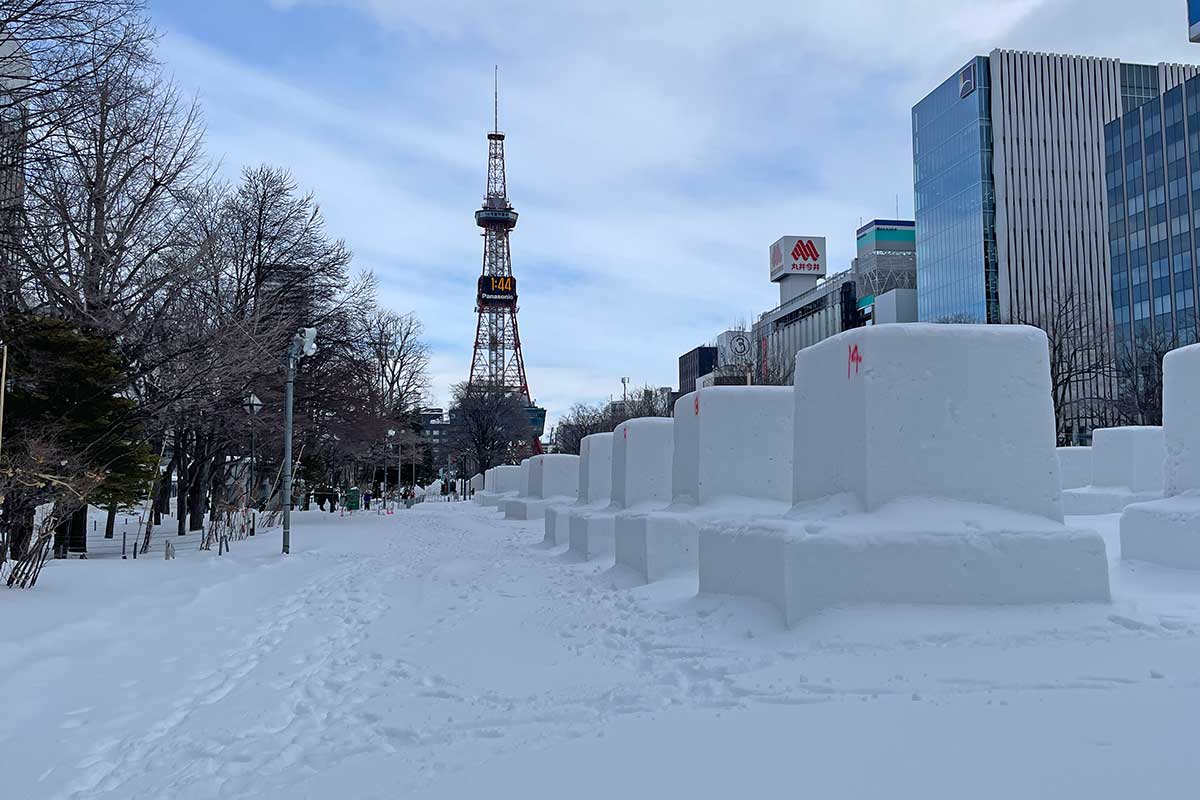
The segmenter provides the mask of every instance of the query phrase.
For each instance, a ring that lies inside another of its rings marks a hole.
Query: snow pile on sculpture
[[[1153,562],[1181,569],[1200,569],[1200,345],[1192,345],[1166,353],[1163,364],[1163,429],[1165,441],[1164,477],[1165,481],[1164,498],[1126,506],[1120,518],[1122,558]]]
[[[613,434],[609,432],[589,435],[583,438],[580,444],[579,479],[575,503],[552,504],[545,509],[545,532],[543,543],[551,547],[567,543],[569,538],[569,516],[577,509],[597,511],[607,508],[611,501],[612,444]]]
[[[796,359],[793,478],[793,506],[786,520],[729,521],[703,526],[699,539],[700,591],[758,596],[778,606],[789,624],[826,607],[866,603],[988,604],[1107,601],[1110,595],[1104,541],[1094,532],[1068,529],[1063,523],[1045,333],[1031,327],[908,324],[869,327],[846,332],[800,352]]]
[[[781,517],[791,506],[793,442],[793,390],[789,387],[758,387],[730,386],[702,388],[679,399],[675,405],[672,489],[671,504],[656,510],[621,512],[615,519],[615,553],[617,563],[627,567],[649,582],[676,572],[696,571],[698,560],[698,536],[701,524],[731,517],[743,521],[761,516]]]
[[[1061,484],[1063,489],[1072,489],[1087,486],[1092,483],[1092,447],[1076,446],[1074,447],[1060,447],[1056,449],[1059,462]]]
[[[611,503],[604,509],[576,509],[569,518],[569,545],[572,552],[585,559],[611,557],[613,553],[614,522],[616,513],[626,509],[637,509],[669,502],[672,479],[672,420],[667,418],[638,418],[621,423],[613,431],[611,474]]]
[[[1068,515],[1084,515],[1118,513],[1130,503],[1143,502],[1160,498],[1163,491],[1164,438],[1162,428],[1157,426],[1127,426],[1099,429],[1093,432],[1091,485],[1069,489],[1064,486],[1063,499],[1064,512]]]
[[[566,502],[577,494],[579,478],[579,456],[568,454],[543,454],[529,458],[529,485],[528,496],[508,500],[504,503],[505,519],[525,520],[541,519],[549,505]]]
[[[488,469],[484,474],[484,489],[476,494],[479,503],[485,506],[498,506],[500,502],[517,495],[521,487],[522,467],[514,465],[504,465]]]

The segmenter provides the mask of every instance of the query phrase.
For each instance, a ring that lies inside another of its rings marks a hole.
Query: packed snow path
[[[1200,701],[1200,575],[1118,562],[1114,516],[1073,520],[1103,528],[1113,568],[1114,604],[1026,609],[896,608],[829,612],[786,631],[773,610],[747,600],[696,596],[694,577],[633,588],[618,571],[541,547],[542,523],[503,522],[491,507],[430,503],[393,516],[297,514],[291,557],[278,556],[278,533],[234,544],[232,554],[182,552],[177,560],[54,562],[35,591],[0,593],[5,625],[0,647],[0,768],[6,797],[47,798],[673,797],[796,796],[828,797],[1115,798],[1192,796],[1200,776],[1195,737]]]

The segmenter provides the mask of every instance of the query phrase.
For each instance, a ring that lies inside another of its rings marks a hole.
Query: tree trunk
[[[26,555],[34,534],[35,503],[29,499],[23,498],[20,493],[12,492],[4,499],[4,514],[0,521],[5,526],[9,552],[8,557],[14,561],[18,561]]]
[[[188,529],[192,531],[203,530],[208,491],[210,480],[211,460],[208,452],[208,443],[200,433],[196,432],[194,442],[194,451],[195,457],[190,467],[191,477],[188,487],[188,500],[189,512]]]
[[[190,472],[185,450],[186,442],[186,432],[177,431],[175,439],[175,457],[178,467],[178,474],[176,504],[177,528],[177,535],[182,536],[186,534],[186,514]]]
[[[114,538],[115,528],[115,524],[117,513],[117,505],[113,503],[107,507],[105,534],[105,539],[110,539]]]
[[[176,461],[173,457],[160,477],[156,496],[154,500],[154,509],[152,517],[154,527],[162,524],[162,514],[169,513],[170,505],[171,477],[174,471]]]

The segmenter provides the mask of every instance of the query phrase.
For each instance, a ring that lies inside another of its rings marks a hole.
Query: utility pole
[[[293,404],[295,375],[299,360],[303,357],[313,355],[316,351],[316,328],[300,328],[290,344],[287,356],[287,374],[285,388],[282,502],[283,504],[283,521],[282,554],[290,554],[291,506],[292,472]]]

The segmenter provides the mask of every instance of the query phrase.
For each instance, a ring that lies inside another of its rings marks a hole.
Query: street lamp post
[[[253,421],[253,417],[257,416],[263,407],[262,401],[252,392],[248,392],[243,400],[243,408],[250,419],[250,436],[251,452],[249,476],[247,488],[251,507],[257,508],[258,490],[256,484],[256,450],[255,431]],[[250,535],[254,535],[254,528],[251,527]]]
[[[287,355],[287,374],[285,386],[282,501],[283,507],[283,531],[282,552],[287,555],[290,551],[292,469],[292,447],[294,380],[299,360],[316,352],[316,328],[299,328],[289,347]]]

